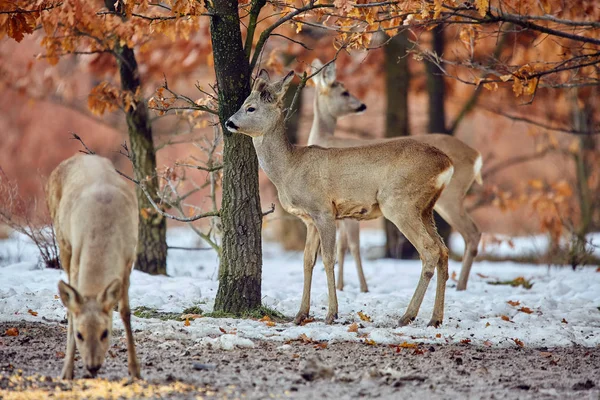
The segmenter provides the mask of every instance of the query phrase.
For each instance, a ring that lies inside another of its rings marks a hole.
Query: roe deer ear
[[[323,77],[324,78],[322,78],[326,85],[330,85],[334,83],[336,79],[336,67],[335,62],[332,62],[324,68],[321,73]]]
[[[312,78],[316,86],[324,86],[324,82],[322,78],[322,70],[320,70],[323,66],[323,64],[320,59],[317,58],[312,61],[311,66],[311,74],[313,74],[318,73]],[[316,72],[318,71],[319,73]]]
[[[61,280],[60,279],[58,286],[60,298],[63,304],[70,312],[74,313],[78,313],[83,303],[83,297],[79,294],[77,290],[68,284]]]
[[[264,80],[268,82],[270,81],[270,77],[268,71],[265,69],[261,69],[258,74],[257,79],[259,78]]]
[[[278,101],[281,101],[285,95],[289,86],[291,83],[295,75],[294,71],[292,70],[284,77],[279,81],[273,84],[272,87],[273,92]]]
[[[268,73],[265,69],[261,69],[259,73],[254,82],[254,84],[252,90],[255,91],[262,92],[268,84],[270,80],[269,74]]]
[[[122,297],[122,287],[120,279],[115,279],[107,286],[103,292],[98,295],[97,300],[102,306],[104,312],[108,312],[113,309],[117,303]]]

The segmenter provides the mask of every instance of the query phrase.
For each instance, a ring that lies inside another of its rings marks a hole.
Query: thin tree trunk
[[[152,130],[146,103],[142,101],[126,112],[126,117],[133,161],[135,178],[141,180],[151,177],[146,183],[147,191],[157,197],[159,183],[156,174],[156,157],[152,134]],[[166,240],[166,220],[156,212],[139,213],[139,236],[137,248],[137,259],[135,263],[135,269],[152,274],[166,274],[167,245]],[[133,49],[126,46],[116,46],[117,58],[119,69],[122,89],[134,93],[140,89],[141,85],[138,67]],[[136,192],[139,208],[152,210],[152,206],[141,189],[136,186]],[[154,199],[158,203],[158,197]]]
[[[214,307],[215,311],[239,314],[261,307],[261,281],[262,255],[261,238],[262,214],[260,203],[258,177],[258,163],[251,138],[241,134],[230,134],[224,125],[228,118],[237,111],[250,92],[250,75],[249,64],[243,47],[238,10],[238,2],[229,0],[214,0],[210,26],[219,99],[219,116],[224,135],[224,158],[221,219],[223,235],[219,274],[219,286]]]
[[[303,250],[305,245],[306,237],[306,225],[297,217],[287,212],[277,203],[277,217],[279,221],[278,232],[278,236],[285,250]],[[303,96],[300,94],[294,110],[292,112],[291,116],[286,125],[286,133],[291,144],[298,144],[298,133],[303,101]],[[293,82],[286,94],[285,101],[286,107],[289,107],[298,88],[299,84]]]
[[[429,102],[428,116],[429,114],[428,129],[429,133],[452,133],[447,130],[445,112],[445,86],[444,75],[435,64],[426,61],[427,81],[427,86]],[[443,25],[441,24],[435,27],[432,32],[432,50],[437,54],[441,56],[444,52],[444,36]],[[435,212],[434,217],[438,232],[443,239],[447,244],[451,233],[451,226]]]
[[[410,78],[408,64],[408,60],[406,52],[409,44],[405,33],[400,33],[389,41],[385,48],[386,96],[387,101],[385,133],[385,137],[409,136],[408,94]],[[385,224],[386,239],[385,258],[413,258],[416,251],[409,241],[404,238],[395,225],[386,219]]]

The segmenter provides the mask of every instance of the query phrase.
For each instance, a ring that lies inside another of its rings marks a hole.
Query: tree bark
[[[445,86],[444,75],[435,64],[426,61],[427,83],[427,87],[429,102],[428,116],[429,114],[428,129],[429,133],[451,133],[447,130],[445,114]],[[441,23],[432,30],[432,50],[437,54],[441,56],[444,52],[444,26]],[[446,244],[448,242],[451,232],[451,226],[435,212],[434,217],[438,232]]]
[[[219,274],[219,286],[214,307],[215,311],[239,314],[261,307],[261,283],[262,253],[261,240],[262,214],[260,203],[258,177],[258,163],[251,138],[241,134],[231,134],[224,125],[228,118],[236,112],[250,93],[250,75],[249,64],[243,47],[238,10],[238,2],[229,0],[214,0],[210,26],[219,101],[219,116],[224,135],[224,158],[221,220],[223,235]]]
[[[158,195],[159,183],[156,174],[156,156],[153,141],[151,124],[149,119],[147,105],[143,100],[126,112],[126,118],[136,180],[145,180],[147,176],[152,178],[146,182],[147,191],[155,197],[154,201],[158,203]],[[137,249],[137,259],[135,263],[135,269],[152,274],[166,274],[167,245],[166,240],[166,220],[156,212],[150,212],[139,215],[139,235]],[[141,86],[139,70],[133,49],[126,46],[117,45],[115,49],[118,55],[117,60],[119,68],[122,89],[135,94]],[[140,188],[136,186],[136,193],[139,209],[145,209],[152,210],[152,205]],[[148,215],[147,219],[142,215]]]
[[[405,33],[400,33],[389,41],[385,48],[386,96],[387,103],[386,114],[385,137],[409,136],[408,96],[410,79],[410,74],[408,66],[408,60],[406,52],[409,44]],[[386,239],[385,252],[385,258],[414,258],[416,251],[409,241],[404,238],[395,225],[386,219],[385,224]]]

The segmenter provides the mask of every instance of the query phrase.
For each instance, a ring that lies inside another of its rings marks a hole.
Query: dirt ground
[[[313,399],[324,398],[417,398],[552,399],[557,398],[600,399],[600,348],[520,348],[515,345],[507,348],[476,347],[468,344],[452,345],[420,345],[416,348],[397,348],[359,343],[333,343],[327,345],[297,341],[286,344],[272,342],[255,342],[255,348],[227,351],[196,346],[192,341],[167,341],[154,339],[150,332],[137,332],[136,337],[144,381],[132,384],[122,379],[127,376],[126,353],[122,332],[116,331],[110,353],[97,379],[78,379],[71,383],[56,379],[62,366],[66,340],[66,325],[31,323],[0,323],[0,399],[48,398],[51,393],[58,398],[239,398],[254,399],[277,398]],[[76,378],[83,378],[86,373],[80,363],[76,363]],[[19,330],[19,336],[7,336],[6,330],[15,327]]]

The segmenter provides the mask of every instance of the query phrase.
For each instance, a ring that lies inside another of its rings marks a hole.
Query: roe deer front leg
[[[131,314],[128,291],[129,285],[129,274],[127,274],[124,279],[122,298],[119,304],[119,312],[125,328],[127,342],[128,356],[128,367],[129,373],[132,379],[141,379],[140,368],[136,353],[134,340],[131,327]],[[131,270],[130,266],[129,270]]]
[[[303,292],[300,309],[295,318],[294,323],[298,325],[302,323],[309,316],[310,306],[310,301],[312,278],[313,270],[316,262],[320,244],[320,238],[315,225],[311,222],[304,221],[307,227],[307,231],[306,242],[304,252],[304,281]]]

